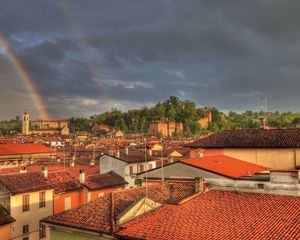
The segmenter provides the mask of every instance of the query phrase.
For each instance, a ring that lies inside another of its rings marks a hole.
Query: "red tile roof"
[[[128,184],[129,183],[125,181],[124,178],[112,171],[107,173],[101,174],[97,174],[89,176],[86,177],[86,182],[85,180],[84,186],[91,190],[95,190],[105,188],[109,188],[119,186],[123,186]]]
[[[268,168],[251,163],[240,160],[228,156],[222,155],[218,155],[220,156],[209,156],[200,158],[196,158],[181,160],[180,162],[199,168],[207,170],[211,172],[219,174],[227,177],[234,178],[238,178],[249,175],[252,175],[256,173],[268,170]]]
[[[63,172],[52,172],[48,173],[48,178],[44,178],[41,172],[31,172],[29,173],[14,174],[4,175],[0,175],[0,183],[4,185],[12,194],[20,194],[24,193],[50,189],[54,189],[56,193],[58,193],[76,190],[82,188],[78,180],[70,176],[69,173]]]
[[[120,157],[117,157],[113,155],[110,156],[118,159],[127,163],[135,163],[144,162],[145,160],[145,152],[143,151],[128,151],[130,152],[126,155],[125,153],[121,152],[120,153]],[[146,160],[149,161],[154,161],[155,159],[154,157],[148,154],[147,155]]]
[[[100,197],[95,200],[77,208],[62,212],[43,219],[44,222],[60,226],[64,226],[97,232],[98,233],[113,233],[120,227],[116,225],[116,218],[126,209],[135,202],[145,195],[145,187],[137,187],[114,192],[102,197]],[[194,193],[191,189],[195,189],[193,184],[182,186],[182,184],[154,184],[148,186],[148,198],[152,199],[152,200],[163,204],[168,202],[170,196],[172,196],[172,202],[177,203]],[[175,190],[178,186],[181,190],[181,195]],[[173,189],[172,191],[177,193],[175,194],[171,193],[169,189]]]
[[[290,129],[253,129],[231,130],[224,131],[214,134],[213,134],[206,138],[197,140],[193,143],[186,145],[193,148],[225,148],[236,147],[259,148],[296,148],[300,147],[300,128],[292,128]]]
[[[257,194],[215,191],[211,191],[202,194],[181,205],[167,205],[125,224],[121,230],[116,234],[123,239],[140,239],[157,240],[216,239],[230,239],[234,240],[255,239],[300,239],[300,197],[282,196],[277,195]]]
[[[22,154],[26,154],[45,153],[54,153],[55,151],[55,150],[42,145],[36,144],[23,144],[17,143],[15,144],[0,144],[0,155],[7,155]]]

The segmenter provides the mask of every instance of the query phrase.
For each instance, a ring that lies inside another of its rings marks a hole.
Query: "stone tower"
[[[29,130],[29,112],[28,114],[26,110],[23,114],[22,123],[22,134],[25,135],[29,135],[30,131]]]

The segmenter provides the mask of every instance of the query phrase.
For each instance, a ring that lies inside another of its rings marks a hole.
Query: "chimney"
[[[127,145],[125,149],[125,154],[128,155],[129,150]]]
[[[110,149],[108,154],[112,156],[113,155],[113,151],[114,150]]]
[[[115,157],[120,158],[120,153],[119,149],[117,149],[115,155]]]
[[[34,164],[33,163],[33,158],[31,157],[30,156],[29,161],[30,165]]]
[[[148,149],[148,155],[152,156],[152,149]]]
[[[42,175],[44,178],[48,178],[48,170],[47,166],[43,166],[42,169]]]
[[[95,160],[93,159],[91,159],[89,164],[90,166],[94,166],[95,164]]]
[[[57,157],[57,162],[59,163],[61,159],[59,158],[61,157]]]
[[[79,176],[79,180],[81,184],[84,184],[85,182],[85,171],[84,170],[80,170]]]
[[[75,161],[71,160],[70,163],[70,167],[74,167],[75,163]]]
[[[198,193],[203,191],[204,189],[204,179],[201,177],[196,177],[195,180],[195,193]]]
[[[27,173],[27,167],[26,166],[24,167],[19,167],[19,173]]]
[[[266,129],[266,125],[265,118],[263,117],[261,117],[259,118],[260,122],[260,129]]]

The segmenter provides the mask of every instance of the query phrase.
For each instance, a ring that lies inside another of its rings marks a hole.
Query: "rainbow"
[[[11,63],[14,67],[19,77],[23,82],[30,94],[32,99],[36,106],[40,114],[40,117],[44,119],[50,119],[49,115],[46,108],[40,93],[39,92],[28,72],[16,54],[8,40],[4,37],[4,35],[0,33],[0,47],[4,48],[7,57]]]

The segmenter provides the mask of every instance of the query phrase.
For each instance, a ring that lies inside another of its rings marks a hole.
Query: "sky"
[[[0,0],[0,32],[10,43],[12,48],[26,69],[39,92],[47,110],[52,119],[87,116],[103,112],[115,107],[123,111],[153,105],[173,95],[194,101],[198,106],[213,106],[223,111],[263,110],[264,102],[261,97],[269,97],[269,111],[299,111],[300,95],[300,0],[293,0],[225,0],[91,0],[81,1],[77,0]],[[9,119],[21,114],[27,108],[33,119],[42,116],[26,86],[7,57],[6,50],[0,46],[0,119]]]

